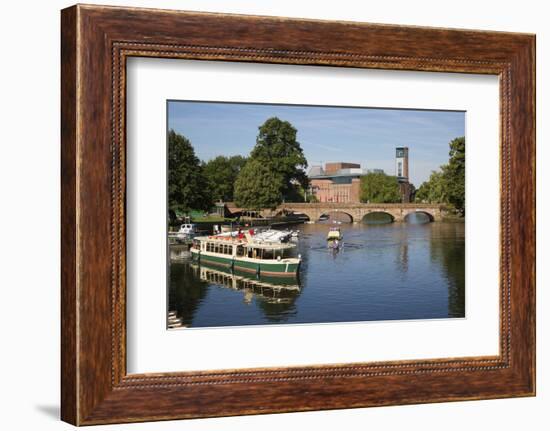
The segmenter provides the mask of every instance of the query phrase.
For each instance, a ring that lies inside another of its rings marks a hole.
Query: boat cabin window
[[[229,244],[217,243],[207,243],[205,247],[205,251],[221,254],[233,255],[233,245]],[[242,250],[240,255],[244,255],[244,250]]]
[[[239,245],[238,247],[237,245],[236,255],[239,256],[244,256],[245,252],[245,250],[243,246]]]

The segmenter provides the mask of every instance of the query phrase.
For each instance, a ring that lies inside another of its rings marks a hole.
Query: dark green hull
[[[233,270],[229,268],[225,268],[217,265],[213,265],[208,262],[203,260],[200,264],[194,262],[197,268],[201,268],[218,273],[226,274],[231,277],[235,276],[240,278],[243,282],[251,282],[260,287],[269,288],[274,288],[289,289],[293,291],[299,290],[299,277],[277,276],[257,276],[248,272],[237,269]]]
[[[210,265],[224,269],[228,269],[235,272],[239,271],[249,275],[264,276],[287,277],[296,277],[299,269],[299,262],[281,262],[275,261],[272,263],[267,263],[264,261],[252,261],[242,260],[238,258],[233,259],[231,256],[226,257],[217,255],[199,254],[197,251],[191,250],[193,261]]]

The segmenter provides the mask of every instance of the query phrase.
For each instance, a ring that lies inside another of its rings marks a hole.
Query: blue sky
[[[394,158],[396,146],[409,146],[410,179],[417,187],[428,178],[431,172],[448,161],[448,144],[453,138],[465,135],[465,113],[453,111],[435,111],[359,108],[324,107],[314,106],[168,101],[168,127],[185,136],[191,141],[199,158],[206,161],[219,155],[248,155],[255,144],[258,128],[266,119],[274,116],[290,122],[298,131],[297,137],[310,166],[339,161],[361,163],[362,167],[383,169],[387,174],[395,175]]]

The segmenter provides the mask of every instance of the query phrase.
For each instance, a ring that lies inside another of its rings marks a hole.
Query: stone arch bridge
[[[283,203],[273,213],[277,214],[293,212],[305,214],[312,221],[317,221],[323,215],[330,215],[336,213],[343,213],[348,215],[353,222],[361,222],[364,216],[371,213],[385,213],[390,215],[395,222],[404,221],[407,216],[412,213],[422,213],[427,215],[431,221],[441,221],[447,210],[446,206],[442,204],[399,203],[391,204],[357,203]]]

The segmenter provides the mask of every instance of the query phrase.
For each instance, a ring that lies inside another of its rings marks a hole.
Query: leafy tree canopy
[[[170,129],[168,139],[168,191],[169,209],[176,211],[188,211],[192,209],[201,210],[208,210],[212,205],[208,181],[204,175],[202,167],[199,160],[196,156],[190,140]]]
[[[250,155],[251,159],[258,160],[267,165],[274,172],[282,176],[283,180],[282,192],[284,196],[293,192],[294,184],[298,183],[305,189],[308,183],[305,171],[307,167],[307,162],[302,149],[299,143],[296,139],[297,131],[288,121],[283,121],[276,117],[273,117],[266,120],[260,127],[255,146]]]
[[[449,143],[449,163],[442,166],[440,171],[432,173],[428,181],[424,182],[417,191],[416,199],[423,202],[434,203],[451,203],[461,215],[465,215],[465,137],[460,137],[453,140]]]
[[[240,171],[246,163],[246,158],[239,155],[228,157],[218,156],[204,164],[204,173],[209,183],[210,189],[212,194],[212,198],[217,201],[220,200],[225,202],[234,201],[234,185]]]
[[[456,207],[461,214],[465,213],[465,137],[459,137],[450,142],[449,163],[444,167],[443,171],[448,183],[449,202]]]
[[[282,174],[273,170],[269,164],[264,163],[260,160],[250,158],[240,172],[235,183],[234,195],[236,204],[240,207],[251,209],[255,209],[274,208],[282,202],[281,190],[283,189],[284,181]]]
[[[399,185],[396,177],[387,175],[384,173],[369,173],[361,177],[360,190],[360,198],[362,202],[377,203],[396,203],[401,202],[401,198],[399,190]]]
[[[240,206],[252,209],[273,208],[286,199],[290,201],[298,200],[303,201],[304,197],[303,190],[307,189],[308,180],[304,169],[307,168],[307,162],[300,144],[296,139],[297,131],[291,124],[276,117],[268,118],[260,127],[255,146],[251,152],[245,166],[241,169],[235,182],[234,195],[236,203]]]
[[[442,172],[438,171],[433,171],[427,181],[421,184],[416,194],[416,200],[421,202],[432,203],[449,203],[448,197],[446,180]]]

